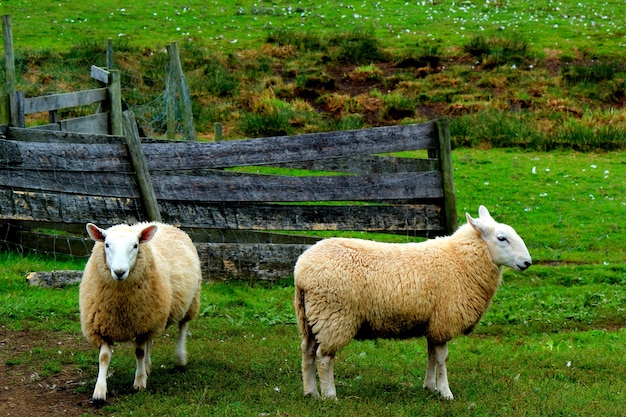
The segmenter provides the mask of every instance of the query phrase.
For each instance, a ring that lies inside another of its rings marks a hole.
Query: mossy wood
[[[202,257],[205,279],[251,278],[275,279],[291,275],[295,260],[316,238],[284,235],[300,231],[366,231],[430,237],[452,233],[456,227],[456,212],[447,120],[426,123],[304,135],[215,142],[175,142],[143,138],[133,162],[125,137],[16,128],[7,129],[7,139],[0,140],[0,207],[6,235],[23,247],[87,256],[92,244],[81,233],[87,220],[105,226],[123,222],[149,220],[145,186],[154,193],[154,206],[164,222],[178,225],[191,233]],[[424,150],[423,158],[404,158],[389,153]],[[48,231],[60,229],[79,236],[61,236]],[[146,170],[143,175],[134,171],[139,161],[143,161]]]

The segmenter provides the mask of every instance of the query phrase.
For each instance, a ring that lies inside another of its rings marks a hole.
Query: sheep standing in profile
[[[95,404],[105,402],[107,393],[107,373],[112,353],[111,346],[116,342],[134,341],[137,367],[133,386],[135,390],[145,389],[151,363],[150,354],[152,340],[170,324],[177,323],[179,328],[177,344],[175,350],[175,365],[182,367],[187,363],[185,346],[188,322],[198,315],[201,284],[201,271],[199,258],[194,244],[186,233],[174,226],[158,223],[140,223],[132,226],[117,225],[105,230],[90,223],[86,226],[89,236],[96,242],[85,268],[80,286],[79,299],[81,326],[83,334],[90,343],[99,349],[99,371],[92,399]]]
[[[466,214],[468,223],[459,228],[453,235],[417,243],[396,244],[376,242],[358,239],[332,238],[320,241],[302,254],[295,265],[295,292],[294,303],[301,340],[303,385],[305,396],[319,397],[315,376],[316,360],[323,398],[336,398],[333,370],[333,363],[336,353],[353,339],[427,337],[428,363],[423,387],[440,394],[442,398],[452,400],[453,395],[448,386],[446,364],[448,353],[447,342],[459,334],[468,334],[474,329],[487,309],[501,282],[503,265],[522,271],[531,266],[531,258],[523,241],[512,227],[496,222],[482,205],[477,220]]]

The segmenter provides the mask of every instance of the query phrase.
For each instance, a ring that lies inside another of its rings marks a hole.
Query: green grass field
[[[485,204],[497,220],[511,224],[526,241],[535,264],[523,273],[506,270],[502,285],[485,317],[472,335],[451,341],[448,368],[454,402],[444,402],[421,389],[426,363],[426,340],[352,342],[338,355],[335,367],[339,402],[310,401],[301,397],[299,342],[291,302],[293,287],[289,276],[279,283],[235,282],[204,284],[201,317],[192,323],[189,344],[190,364],[185,372],[175,372],[172,361],[174,328],[156,341],[153,351],[153,369],[146,392],[131,393],[135,357],[130,343],[117,346],[113,357],[109,387],[113,394],[105,408],[96,409],[87,404],[97,375],[97,351],[85,344],[80,333],[77,286],[61,289],[29,288],[23,277],[31,270],[81,268],[81,263],[3,255],[0,283],[0,313],[3,333],[24,332],[41,341],[29,351],[16,356],[1,348],[0,358],[9,376],[37,374],[43,380],[62,377],[70,369],[79,369],[80,386],[70,389],[83,399],[83,415],[150,416],[162,415],[283,416],[413,416],[417,415],[512,416],[622,416],[626,407],[625,336],[626,277],[624,219],[626,200],[623,191],[626,158],[623,153],[581,154],[571,152],[545,153],[508,150],[460,150],[453,152],[460,217],[467,211],[475,215],[479,204]]]
[[[623,2],[541,1],[405,1],[369,2],[135,1],[124,5],[101,2],[38,2],[17,0],[2,3],[2,14],[11,14],[20,88],[31,96],[93,87],[87,73],[91,64],[103,65],[107,37],[114,39],[116,65],[122,68],[124,96],[132,107],[158,104],[168,63],[161,49],[169,42],[180,41],[199,134],[210,139],[213,122],[224,123],[226,140],[270,132],[295,133],[420,121],[441,116],[451,117],[456,194],[459,219],[486,204],[495,219],[512,225],[526,241],[535,265],[523,273],[508,271],[491,307],[472,335],[451,341],[448,373],[455,401],[445,403],[421,388],[426,366],[426,340],[352,342],[338,355],[335,368],[339,402],[302,399],[299,342],[291,304],[293,289],[291,276],[272,284],[254,282],[207,283],[203,287],[201,316],[191,324],[188,368],[182,373],[173,369],[173,329],[155,341],[152,370],[146,392],[132,393],[135,356],[131,344],[116,346],[109,377],[110,401],[100,410],[88,404],[97,374],[97,351],[86,344],[79,329],[78,288],[48,289],[28,287],[23,277],[30,271],[83,268],[83,261],[0,254],[0,413],[16,415],[21,397],[25,416],[41,405],[39,413],[92,416],[422,416],[624,416],[626,408],[626,218],[625,89],[626,6]],[[405,58],[436,61],[437,71],[421,73],[415,68],[389,70]],[[374,47],[365,58],[350,56],[344,34],[355,32],[357,46]],[[309,101],[301,97],[313,82],[329,87],[331,78],[342,81]],[[421,110],[398,120],[388,116],[408,108]]]
[[[623,18],[623,5],[616,1],[599,3],[570,1],[555,2],[522,0],[518,1],[416,1],[394,0],[382,2],[278,1],[271,2],[244,0],[232,2],[190,0],[163,2],[148,0],[114,4],[102,2],[77,3],[68,1],[34,3],[27,0],[4,2],[2,13],[14,16],[14,43],[19,48],[68,49],[75,43],[85,41],[97,42],[112,38],[123,38],[135,46],[161,48],[170,42],[198,42],[211,48],[227,51],[233,51],[260,47],[269,32],[277,28],[294,29],[315,33],[371,27],[386,47],[399,48],[412,46],[425,39],[441,41],[445,47],[457,47],[461,41],[477,33],[514,32],[524,33],[537,51],[558,50],[572,54],[582,51],[603,55],[623,52],[626,30]]]

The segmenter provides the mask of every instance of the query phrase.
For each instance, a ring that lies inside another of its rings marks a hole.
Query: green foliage
[[[291,45],[302,51],[326,52],[328,49],[329,42],[327,38],[321,35],[314,33],[302,31],[298,31],[291,29],[280,28],[274,30],[268,34],[266,41],[271,44],[276,44],[281,46],[286,45]]]
[[[331,41],[331,44],[338,44],[337,50],[334,54],[334,57],[339,63],[355,65],[383,61],[385,57],[373,32],[374,31],[357,29],[351,32],[342,34]]]
[[[463,45],[463,50],[470,55],[482,61],[485,67],[490,68],[506,65],[520,65],[531,59],[528,42],[518,33],[514,33],[506,37],[500,37],[488,39],[481,35],[474,36],[469,42]]]
[[[440,52],[440,48],[438,44],[427,43],[414,47],[408,48],[404,51],[401,54],[396,60],[395,65],[400,68],[413,67],[417,68],[424,67],[430,67],[435,68],[439,66],[442,59],[442,56]]]
[[[263,113],[259,113],[247,112],[243,113],[242,117],[239,123],[239,127],[244,134],[252,138],[276,136],[282,136],[287,135],[290,131],[290,123],[293,112],[287,108],[278,109]]]
[[[216,57],[210,57],[206,62],[203,69],[202,85],[197,86],[197,87],[207,91],[213,95],[221,98],[230,97],[238,93],[239,82],[236,76]]]
[[[604,81],[613,80],[618,72],[619,64],[617,61],[611,61],[607,62],[596,62],[589,65],[573,64],[566,65],[561,68],[561,77],[567,84],[571,85],[581,83],[599,83]]]

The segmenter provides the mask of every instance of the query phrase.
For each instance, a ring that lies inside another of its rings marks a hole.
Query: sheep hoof
[[[91,403],[94,407],[98,408],[102,408],[106,403],[106,399],[94,398],[92,398]]]
[[[453,394],[449,391],[446,393],[440,393],[441,397],[441,399],[448,401],[450,401],[454,399]]]
[[[304,393],[304,397],[307,398],[319,399],[321,398],[319,393],[317,391],[313,391],[311,392],[306,392]]]
[[[133,384],[133,389],[136,391],[140,391],[144,389],[146,389],[147,384],[145,378],[143,379],[135,380]]]
[[[434,393],[438,393],[437,387],[429,385],[425,383],[423,386],[423,389]]]

